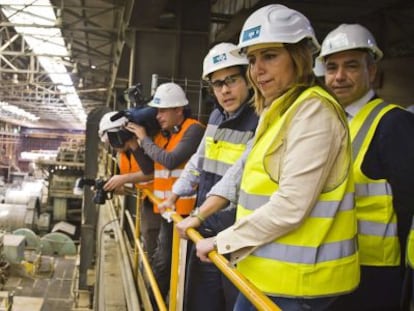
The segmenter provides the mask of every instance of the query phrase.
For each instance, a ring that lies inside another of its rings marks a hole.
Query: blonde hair
[[[285,92],[290,91],[287,100],[286,100],[282,109],[282,113],[288,109],[289,107],[304,89],[319,84],[313,72],[313,57],[311,45],[309,44],[309,40],[305,39],[297,43],[291,44],[286,43],[284,46],[288,52],[292,60],[294,68],[294,76],[296,77],[289,89],[286,89]],[[265,107],[265,98],[252,80],[249,67],[247,74],[248,79],[254,90],[254,104],[256,112],[260,115],[263,111]]]

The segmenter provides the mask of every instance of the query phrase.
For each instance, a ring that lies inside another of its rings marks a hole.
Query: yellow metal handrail
[[[218,268],[240,291],[258,310],[271,311],[280,311],[281,309],[261,291],[251,283],[238,271],[233,267],[230,266],[227,259],[215,251],[211,251],[208,255],[210,259]],[[156,197],[151,191],[145,189],[143,190],[137,189],[136,195],[137,197],[137,218],[135,224],[130,216],[126,215],[127,223],[134,232],[135,256],[131,258],[131,262],[134,267],[134,271],[139,268],[139,262],[141,261],[156,302],[160,311],[167,310],[166,306],[153,273],[149,262],[139,240],[140,231],[139,224],[139,206],[142,201],[143,196],[147,196],[153,203],[158,204],[162,202],[160,198]],[[176,310],[177,306],[177,295],[171,293],[177,293],[178,273],[179,268],[185,269],[179,266],[179,262],[178,257],[179,256],[178,247],[180,240],[177,229],[174,226],[173,235],[173,247],[170,290],[169,310]],[[186,233],[191,240],[195,243],[203,239],[199,232],[192,228],[189,228]],[[173,213],[171,217],[175,224],[183,220],[181,216]],[[111,160],[115,161],[113,157],[108,157],[106,162],[107,167]],[[129,195],[134,195],[135,189]],[[137,255],[142,253],[142,256]]]
[[[135,250],[135,254],[141,254],[141,259],[144,271],[146,272],[146,275],[154,296],[154,298],[160,311],[166,311],[167,309],[164,301],[161,294],[156,280],[154,276],[148,259],[144,252],[144,250],[140,242],[137,234],[135,234],[134,239],[134,243],[136,248]],[[139,263],[137,255],[134,259],[134,271],[138,270]],[[131,216],[127,215],[127,219],[130,227],[133,227],[133,221]]]
[[[251,283],[238,271],[234,268],[230,266],[228,260],[223,256],[219,254],[214,250],[207,254],[209,258],[218,268],[240,291],[258,310],[269,311],[280,311],[281,309],[268,297],[255,286]],[[193,228],[189,228],[186,232],[188,237],[195,243],[203,239],[200,233]],[[148,196],[153,203],[159,204],[163,201],[154,195],[151,191],[144,189],[144,194]],[[175,224],[183,220],[183,219],[179,214],[172,213],[171,217]],[[175,310],[175,303],[173,300],[174,309],[171,308],[171,296],[176,297],[170,294],[170,310]],[[172,275],[171,279],[173,279],[173,270]],[[176,229],[174,229],[174,233],[176,233]]]

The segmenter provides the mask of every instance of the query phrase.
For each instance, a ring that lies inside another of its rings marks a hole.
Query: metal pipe
[[[144,251],[139,240],[137,236],[134,236],[134,242],[137,249],[140,254],[142,254],[141,258],[142,260],[143,267],[148,279],[151,288],[154,295],[155,300],[160,311],[167,311],[167,309],[159,288],[158,284],[153,273],[151,266],[147,257],[144,253]],[[131,216],[128,212],[126,215],[127,219],[130,227],[133,228],[133,221]],[[136,266],[135,269],[138,269],[138,266]]]
[[[123,238],[121,229],[118,222],[114,220],[113,226],[114,232],[116,237],[118,241],[119,248],[121,252],[121,264],[120,262],[121,270],[121,274],[124,288],[124,292],[128,309],[129,310],[141,310],[139,299],[137,294],[137,290],[133,276],[134,275],[130,264],[129,258],[128,251],[125,245],[125,242]],[[116,215],[112,201],[110,201],[110,211],[111,219],[116,219]]]

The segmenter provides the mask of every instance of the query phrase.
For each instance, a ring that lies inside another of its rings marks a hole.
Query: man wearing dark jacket
[[[329,33],[323,42],[320,57],[325,65],[325,83],[335,93],[348,115],[353,150],[356,203],[358,226],[358,241],[361,270],[361,282],[356,291],[338,300],[339,306],[334,310],[399,310],[405,272],[405,248],[414,209],[414,146],[413,142],[414,132],[414,115],[396,105],[387,103],[376,95],[372,87],[377,69],[377,63],[383,55],[371,33],[359,24],[344,24]]]

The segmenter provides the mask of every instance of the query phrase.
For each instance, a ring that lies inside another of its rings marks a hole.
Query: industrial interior
[[[320,43],[329,31],[342,23],[361,23],[372,31],[385,54],[375,86],[378,94],[405,107],[412,105],[414,96],[414,2],[409,0],[371,0],[363,1],[315,0],[288,1],[231,0],[0,0],[0,236],[1,246],[0,269],[0,310],[25,310],[36,311],[63,310],[150,310],[143,297],[129,293],[141,290],[130,278],[134,273],[127,266],[129,244],[114,241],[122,238],[122,224],[112,229],[107,225],[119,217],[94,203],[95,187],[84,186],[81,192],[74,190],[79,179],[91,180],[108,178],[115,169],[111,152],[101,144],[97,132],[101,116],[108,111],[132,108],[127,93],[138,89],[143,102],[149,99],[158,85],[169,80],[181,84],[189,99],[193,114],[204,123],[212,109],[206,83],[201,80],[202,60],[212,44],[224,41],[236,43],[244,20],[252,11],[269,3],[280,3],[302,12],[310,19]],[[123,206],[124,198],[116,198],[112,204]]]

